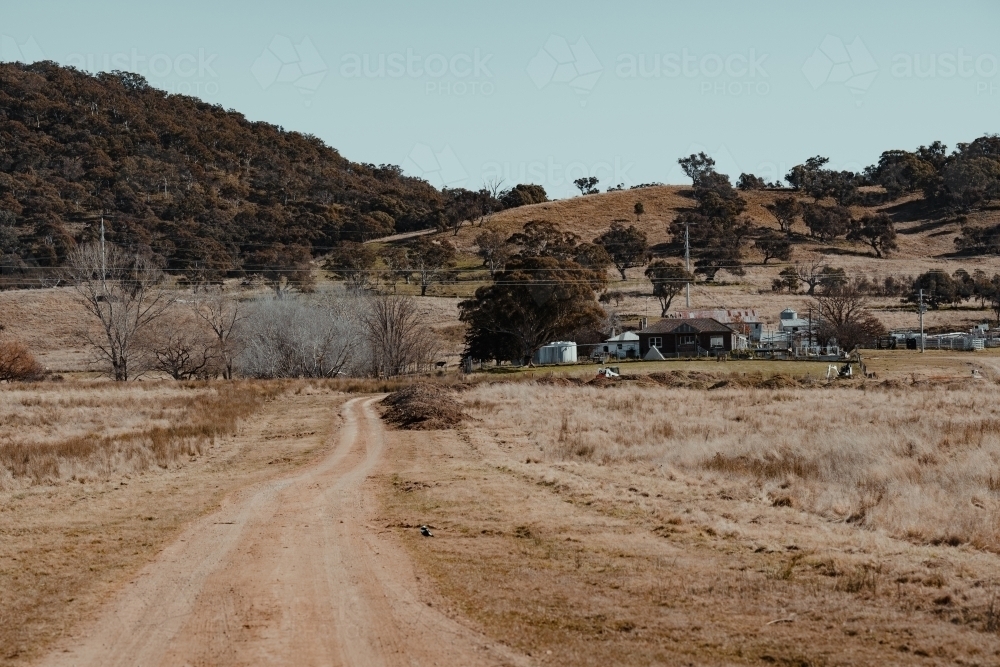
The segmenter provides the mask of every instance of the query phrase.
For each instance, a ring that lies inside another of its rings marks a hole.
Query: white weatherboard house
[[[634,358],[638,358],[639,350],[639,336],[633,332],[624,332],[606,340],[598,348],[605,354],[616,357],[617,359]]]

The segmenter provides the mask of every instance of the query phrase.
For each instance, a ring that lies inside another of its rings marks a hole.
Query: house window
[[[711,336],[710,341],[710,347],[715,348],[720,348],[724,347],[723,336]]]
[[[622,349],[622,344],[618,343],[620,344],[617,344],[617,349],[620,350]]]
[[[650,337],[649,344],[652,349],[654,347],[658,349],[662,347],[662,337]]]
[[[679,337],[679,341],[680,345],[695,345],[695,335],[683,335]]]

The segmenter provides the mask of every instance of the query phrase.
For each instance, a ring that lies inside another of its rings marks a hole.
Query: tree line
[[[92,366],[114,381],[128,382],[153,372],[179,380],[306,377],[327,378],[346,376],[385,377],[431,370],[441,357],[441,342],[423,322],[412,297],[346,292],[310,296],[289,288],[268,292],[245,293],[238,288],[206,285],[180,290],[148,256],[106,242],[80,245],[71,251],[62,274],[88,316],[86,326],[78,334],[91,355]],[[44,379],[45,373],[27,348],[15,340],[0,336],[0,381]]]

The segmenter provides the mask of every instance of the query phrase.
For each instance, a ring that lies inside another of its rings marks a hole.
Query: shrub
[[[37,361],[26,345],[18,341],[0,341],[0,381],[12,382],[17,381],[33,381],[41,378],[44,372],[42,367]]]

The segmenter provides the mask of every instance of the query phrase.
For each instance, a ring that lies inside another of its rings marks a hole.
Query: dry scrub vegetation
[[[834,521],[844,521],[917,542],[961,544],[1000,552],[1000,453],[1000,386],[970,379],[962,388],[932,388],[794,390],[720,389],[712,392],[627,386],[610,391],[593,388],[568,389],[527,384],[500,384],[477,387],[469,406],[472,414],[490,422],[514,424],[529,434],[549,461],[591,461],[602,464],[647,462],[738,485],[730,492],[804,510]]]
[[[467,419],[453,430],[410,433],[395,430],[383,504],[388,528],[396,531],[420,569],[434,582],[432,601],[470,619],[484,632],[528,654],[541,665],[666,664],[849,665],[862,664],[995,664],[1000,652],[1000,532],[997,527],[1000,493],[1000,388],[990,380],[883,385],[875,389],[831,386],[768,388],[732,384],[709,391],[685,375],[686,388],[636,382],[582,385],[562,381],[480,384],[457,394]],[[433,525],[435,540],[422,539],[412,526]]]
[[[200,456],[218,437],[234,432],[240,420],[252,414],[263,400],[274,393],[275,388],[253,383],[219,384],[151,384],[124,386],[106,383],[74,383],[70,384],[11,386],[0,392],[0,491],[35,484],[50,484],[65,480],[86,481],[139,473],[155,466],[166,468],[179,459]]]

